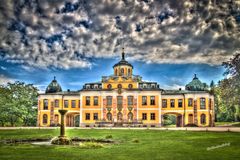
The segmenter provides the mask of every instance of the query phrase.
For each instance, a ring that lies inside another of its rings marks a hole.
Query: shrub
[[[137,139],[133,139],[132,142],[135,143],[139,143],[139,140]]]
[[[94,142],[83,142],[85,143],[81,143],[78,145],[82,148],[86,149],[90,149],[103,148],[104,147],[103,144]]]
[[[112,139],[114,137],[112,135],[108,135],[104,138],[108,139]]]

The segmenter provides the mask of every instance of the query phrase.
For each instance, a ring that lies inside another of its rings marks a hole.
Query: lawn
[[[142,160],[165,159],[169,160],[174,159],[182,160],[193,159],[205,159],[203,160],[212,159],[240,159],[240,133],[222,132],[201,132],[179,131],[168,131],[146,130],[102,130],[90,129],[86,130],[74,129],[67,129],[67,134],[70,138],[76,136],[84,138],[104,138],[110,135],[114,138],[112,139],[119,141],[119,144],[108,145],[103,148],[93,149],[84,149],[74,146],[38,146],[29,144],[19,145],[0,145],[0,160],[12,160],[16,159],[21,160],[87,160],[91,159],[96,160],[105,160],[112,159],[116,160],[120,159],[127,160]],[[18,130],[0,130],[0,140],[7,139],[32,138],[45,138],[57,136],[59,132],[59,129],[53,130],[33,130],[22,129]],[[227,143],[231,145],[207,151],[207,148],[214,146],[221,145]]]
[[[227,126],[236,127],[240,127],[240,122],[215,122],[215,125],[218,126]]]

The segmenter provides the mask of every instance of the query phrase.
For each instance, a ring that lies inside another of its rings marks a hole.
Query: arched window
[[[57,114],[54,115],[54,120],[55,124],[58,124],[59,122],[59,115]]]
[[[206,115],[205,114],[201,114],[201,124],[205,124],[206,122]]]
[[[124,68],[121,68],[121,75],[124,75]]]
[[[107,113],[107,120],[111,121],[112,119],[112,114],[111,113]]]
[[[110,85],[109,83],[107,86],[108,89],[111,89],[112,87],[111,83]]]
[[[120,121],[122,120],[123,116],[124,115],[120,112],[118,112],[117,116],[117,120]]]
[[[48,118],[47,114],[44,114],[43,117],[43,122],[42,120],[43,124],[47,124],[48,120]]]
[[[128,76],[132,75],[131,74],[131,69],[128,69]]]
[[[132,120],[131,121],[133,120],[133,114],[134,113],[130,112],[128,114],[128,120]]]

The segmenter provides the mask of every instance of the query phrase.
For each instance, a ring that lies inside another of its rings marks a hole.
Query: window
[[[98,104],[98,97],[96,95],[94,98],[94,106],[97,106]]]
[[[206,115],[205,114],[201,114],[201,124],[205,124],[206,122]]]
[[[167,108],[167,99],[163,99],[162,102],[162,108]]]
[[[151,88],[156,88],[155,84],[151,84]]]
[[[44,107],[43,105],[44,108],[42,109],[47,110],[48,110],[48,100],[46,99],[45,98],[43,104],[44,102]]]
[[[98,113],[94,113],[94,120],[98,120]]]
[[[107,96],[107,106],[112,106],[112,96]]]
[[[123,114],[120,112],[118,112],[117,116],[117,120],[120,121],[122,121],[123,117]]]
[[[82,101],[78,100],[78,105],[79,109],[81,106],[81,102]]]
[[[121,75],[124,75],[124,69],[122,67],[121,71]]]
[[[172,99],[171,98],[170,103],[171,108],[174,108],[175,106],[175,101],[176,100]]]
[[[85,116],[85,120],[90,120],[90,113],[86,113]]]
[[[47,114],[44,114],[43,117],[43,123],[42,121],[43,124],[47,124],[48,120],[48,118]]]
[[[71,102],[71,106],[72,108],[76,108],[76,100],[72,100]]]
[[[108,89],[111,89],[112,87],[111,83],[110,85],[109,83],[107,86]]]
[[[64,108],[68,108],[68,100],[64,100]]]
[[[128,99],[128,106],[132,106],[133,104],[133,96],[129,96],[127,97]]]
[[[188,106],[191,107],[193,106],[193,100],[194,99],[190,98],[188,100]]]
[[[182,99],[179,99],[178,102],[178,107],[181,108],[183,107],[183,103]]]
[[[205,98],[200,98],[200,109],[206,109],[206,102]]]
[[[86,96],[86,105],[89,106],[90,104],[90,96]]]
[[[153,120],[155,120],[155,113],[151,113],[150,115],[150,119]]]
[[[133,120],[133,114],[134,113],[130,112],[128,114],[128,120]]]
[[[117,69],[115,69],[115,76],[117,76]]]
[[[129,68],[128,70],[128,76],[132,75],[131,74],[131,70]]]
[[[54,119],[54,123],[57,124],[59,123],[59,115],[57,114],[55,114]]]
[[[121,96],[117,96],[117,107],[122,107],[123,103],[123,97]]]
[[[209,102],[209,110],[211,110],[212,104],[212,99],[210,97]]]
[[[147,96],[142,96],[142,105],[147,105]]]
[[[122,85],[120,84],[119,83],[117,87],[119,88],[122,88]]]
[[[112,119],[112,114],[111,113],[107,113],[107,118],[110,122]]]
[[[132,83],[131,85],[130,83],[128,86],[129,89],[132,89],[133,87]]]
[[[155,96],[151,96],[150,99],[150,103],[151,105],[155,105]]]
[[[56,99],[54,103],[55,103],[55,108],[58,108],[59,106],[59,100]]]
[[[147,120],[147,113],[142,113],[142,120]]]

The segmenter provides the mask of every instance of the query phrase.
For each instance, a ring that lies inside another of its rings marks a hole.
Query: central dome
[[[198,78],[195,73],[194,76],[194,77],[192,81],[185,86],[185,89],[191,91],[204,91],[208,90],[208,87],[206,83],[202,83]]]
[[[124,48],[122,48],[122,57],[121,61],[120,61],[113,66],[113,68],[117,67],[118,66],[125,66],[123,65],[129,66],[133,68],[133,67],[129,62],[125,60],[125,55]]]
[[[61,86],[59,85],[55,77],[54,78],[50,84],[48,86],[45,92],[46,93],[52,93],[61,92],[62,90]]]

